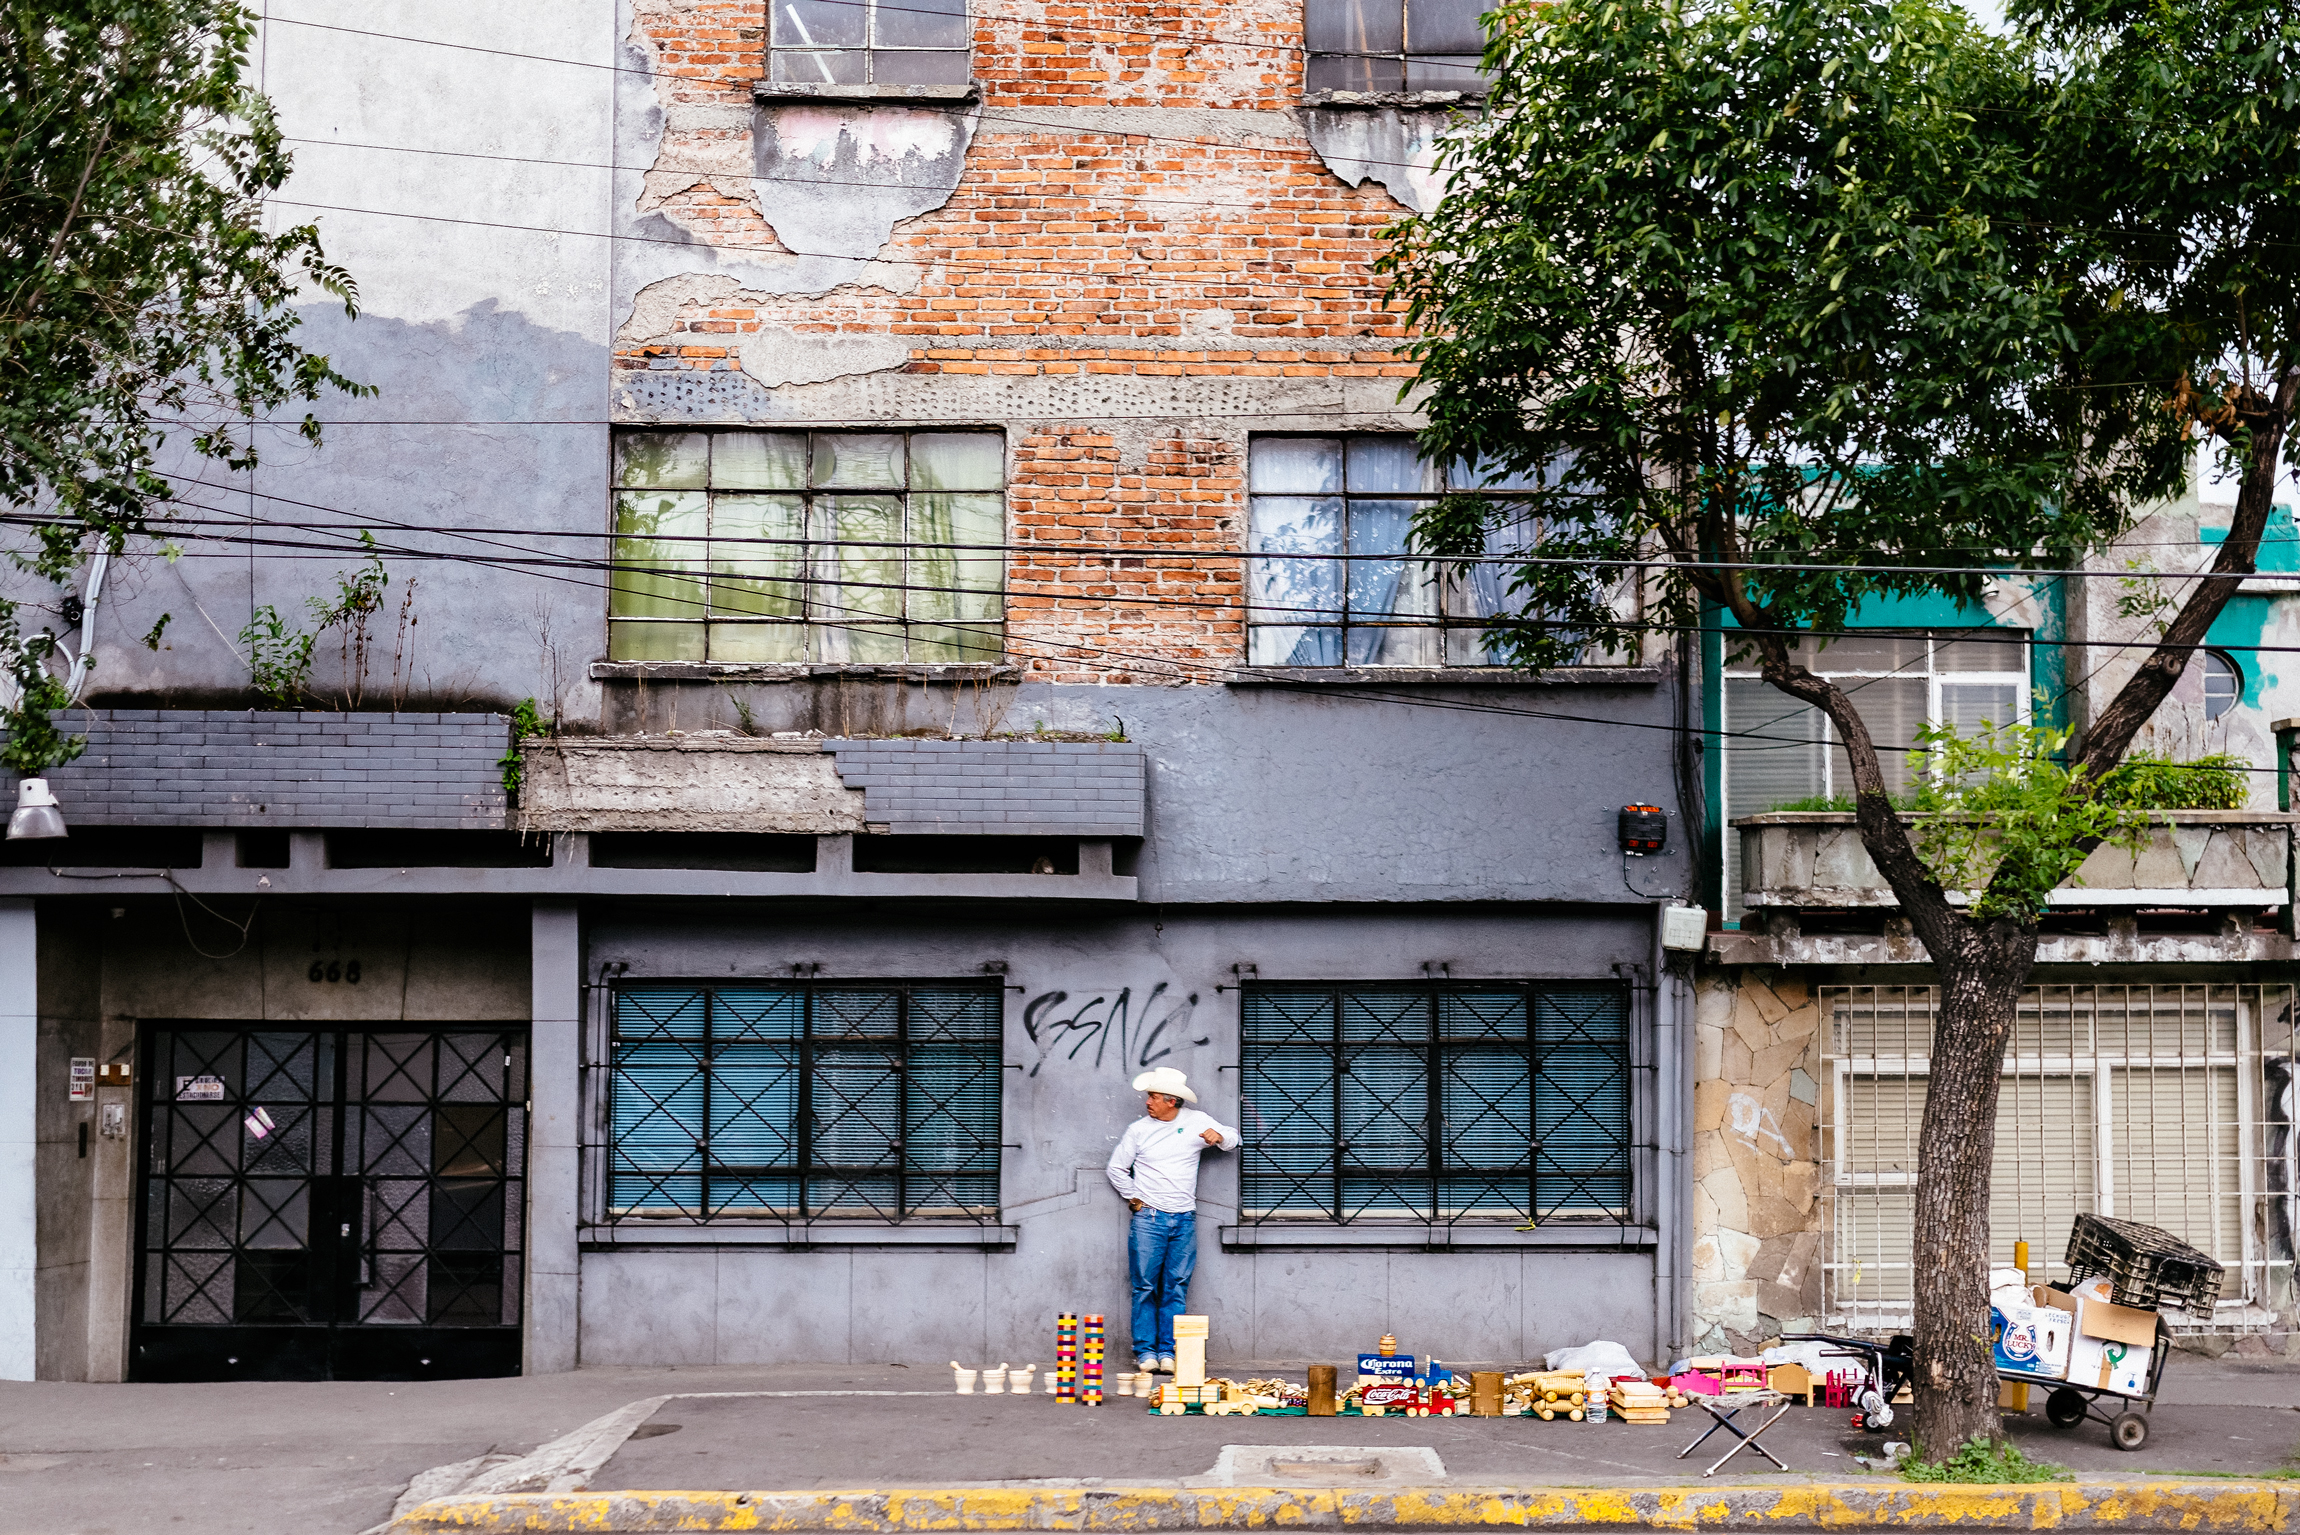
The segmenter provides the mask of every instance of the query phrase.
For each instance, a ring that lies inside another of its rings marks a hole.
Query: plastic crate
[[[2071,1285],[2102,1274],[2110,1278],[2114,1303],[2152,1311],[2171,1306],[2196,1316],[2208,1317],[2214,1307],[2223,1273],[2223,1265],[2169,1233],[2142,1223],[2083,1213],[2075,1218],[2066,1255]]]

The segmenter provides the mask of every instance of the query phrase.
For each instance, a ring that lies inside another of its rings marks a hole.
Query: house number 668
[[[361,979],[361,965],[358,959],[348,961],[313,961],[308,972],[310,981],[317,983],[343,982],[357,985]]]

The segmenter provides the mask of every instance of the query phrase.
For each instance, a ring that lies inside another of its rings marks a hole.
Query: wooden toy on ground
[[[1484,1417],[1502,1416],[1502,1376],[1497,1372],[1473,1372],[1471,1378],[1470,1411],[1472,1415]]]
[[[1308,1385],[1306,1407],[1306,1416],[1335,1416],[1338,1411],[1336,1385],[1338,1370],[1332,1365],[1311,1365],[1308,1371]]]
[[[1201,1386],[1206,1382],[1205,1368],[1207,1343],[1210,1326],[1209,1318],[1202,1316],[1178,1315],[1172,1320],[1175,1343],[1175,1383],[1184,1386]]]
[[[1058,1404],[1071,1405],[1077,1401],[1077,1339],[1078,1317],[1066,1312],[1058,1315],[1056,1326],[1055,1366],[1056,1400]]]
[[[1645,1380],[1625,1378],[1613,1383],[1608,1394],[1608,1404],[1613,1415],[1627,1423],[1667,1424],[1670,1418],[1664,1389]]]
[[[1103,1368],[1104,1338],[1103,1317],[1097,1313],[1083,1317],[1084,1327],[1082,1369],[1080,1384],[1080,1400],[1083,1405],[1098,1406],[1103,1404]]]

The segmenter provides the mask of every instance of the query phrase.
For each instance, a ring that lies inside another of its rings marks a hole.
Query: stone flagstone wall
[[[1695,1351],[1749,1353],[1783,1332],[1816,1330],[1822,1307],[1826,1237],[1820,1189],[1822,1154],[1819,1131],[1823,1041],[1817,1004],[1807,984],[1773,969],[1710,971],[1697,982],[1693,1224],[1693,1302]]]

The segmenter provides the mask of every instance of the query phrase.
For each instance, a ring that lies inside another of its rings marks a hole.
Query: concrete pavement
[[[946,1368],[921,1366],[722,1367],[688,1370],[601,1370],[503,1381],[170,1386],[0,1385],[0,1535],[101,1535],[148,1530],[194,1535],[353,1535],[381,1524],[424,1472],[459,1468],[419,1489],[437,1497],[506,1471],[548,1473],[533,1493],[661,1487],[747,1497],[746,1489],[945,1488],[1020,1481],[1108,1506],[1122,1481],[1173,1508],[1210,1490],[1227,1446],[1274,1446],[1300,1457],[1319,1444],[1362,1452],[1433,1451],[1443,1475],[1416,1474],[1414,1485],[1453,1495],[1478,1484],[1601,1486],[1644,1497],[1691,1479],[1707,1461],[1672,1458],[1691,1436],[1685,1414],[1665,1428],[1480,1420],[1151,1419],[1129,1398],[1097,1410],[1056,1408],[1045,1400],[950,1396]],[[2031,1450],[2094,1476],[2204,1472],[2239,1475],[2280,1469],[2300,1443],[2300,1364],[2181,1355],[2170,1367],[2150,1446],[2136,1456],[2112,1451],[2097,1424],[2062,1435],[2032,1416],[2014,1428]],[[1847,1447],[1873,1448],[1875,1438],[1845,1433],[1839,1413],[1801,1410],[1770,1435],[1806,1487],[1858,1478]],[[868,1396],[722,1396],[729,1392],[869,1392]],[[1740,1476],[1746,1455],[1728,1468],[1738,1481],[1781,1484],[1779,1474]],[[1243,1489],[1253,1467],[1231,1467],[1228,1484]],[[547,1443],[561,1447],[539,1460],[519,1460]],[[1385,1475],[1378,1490],[1387,1496],[1403,1484]]]

